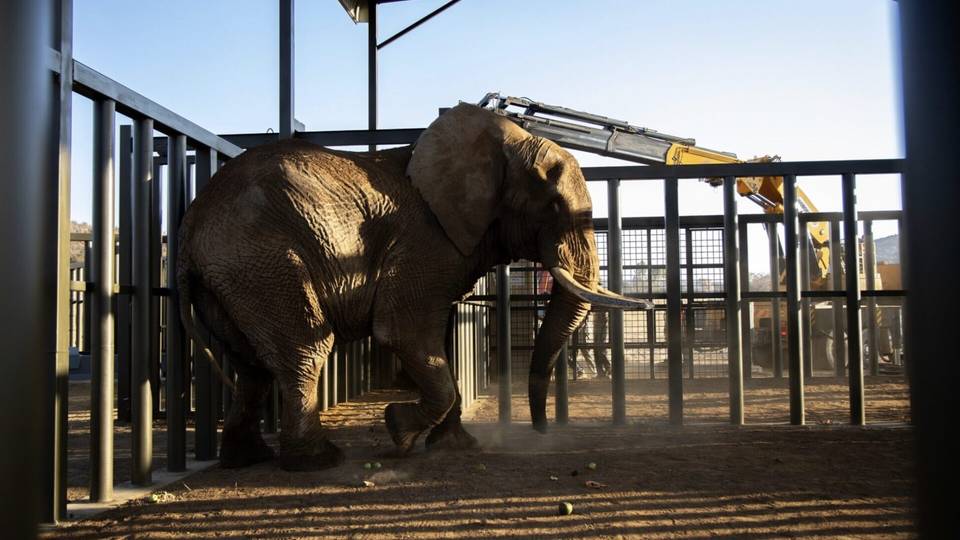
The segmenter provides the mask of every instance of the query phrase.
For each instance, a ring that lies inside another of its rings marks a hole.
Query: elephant
[[[188,333],[216,366],[203,335],[208,331],[222,343],[237,371],[235,397],[224,426],[219,459],[224,467],[240,467],[273,458],[274,452],[259,433],[259,409],[273,380],[277,380],[282,400],[281,430],[278,436],[280,467],[290,470],[317,470],[341,464],[345,454],[330,441],[320,423],[317,392],[319,374],[336,340],[349,341],[370,336],[400,358],[403,369],[418,386],[421,398],[415,403],[392,403],[384,409],[385,424],[398,455],[407,455],[426,432],[426,446],[465,449],[478,443],[462,426],[460,398],[444,347],[450,310],[492,266],[522,259],[540,262],[555,276],[551,301],[533,352],[529,382],[530,412],[534,428],[546,431],[545,401],[554,362],[566,338],[582,322],[592,303],[612,307],[635,307],[643,304],[598,287],[599,266],[592,223],[591,201],[583,175],[574,157],[551,141],[534,136],[499,114],[463,103],[440,115],[412,145],[375,152],[342,152],[294,139],[252,148],[225,164],[188,208],[180,227],[176,285],[181,319]]]

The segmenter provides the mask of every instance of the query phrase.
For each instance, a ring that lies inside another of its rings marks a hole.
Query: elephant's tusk
[[[569,272],[561,267],[557,266],[549,268],[549,270],[555,281],[576,297],[597,306],[623,309],[634,308],[653,309],[653,304],[646,300],[629,298],[600,287],[596,292],[590,290],[575,280]]]

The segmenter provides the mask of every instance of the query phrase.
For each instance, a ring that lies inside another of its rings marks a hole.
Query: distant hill
[[[84,254],[84,247],[82,242],[71,242],[70,251],[70,258],[71,266],[79,266],[83,264]],[[92,225],[84,222],[75,222],[71,221],[71,233],[92,233]]]
[[[875,239],[876,251],[876,259],[878,264],[899,264],[900,260],[899,247],[899,235],[892,235],[886,237]]]

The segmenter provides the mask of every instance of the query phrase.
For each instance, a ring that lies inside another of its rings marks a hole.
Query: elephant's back
[[[402,150],[370,154],[338,153],[304,141],[288,141],[252,149],[227,163],[214,177],[189,208],[182,227],[182,244],[197,265],[225,275],[255,268],[266,247],[283,246],[298,253],[313,278],[313,284],[320,298],[337,298],[344,303],[367,295],[371,303],[376,281],[395,237],[408,225],[409,215],[429,214],[422,200],[404,175],[405,165],[410,153]],[[407,209],[421,204],[423,212],[399,211],[402,206]]]

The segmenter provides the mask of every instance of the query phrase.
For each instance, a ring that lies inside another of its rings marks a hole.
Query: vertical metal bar
[[[688,227],[684,230],[686,250],[684,255],[686,264],[686,278],[685,282],[687,294],[686,295],[687,300],[684,312],[684,353],[690,379],[695,378],[694,357],[695,327],[694,300],[693,250],[692,229]]]
[[[843,301],[835,298],[832,302],[832,307],[834,322],[833,327],[834,339],[833,343],[835,375],[841,378],[845,373],[845,336],[843,308]],[[843,272],[841,266],[841,246],[840,237],[841,223],[837,221],[830,221],[831,272],[832,288],[838,291],[843,289]]]
[[[624,334],[624,317],[623,310],[613,309],[609,311],[610,325],[611,368],[613,421],[614,425],[622,425],[626,423],[625,361]],[[607,243],[608,265],[608,283],[611,291],[622,294],[623,290],[622,234],[621,227],[619,179],[611,179],[607,181],[608,203],[608,239]]]
[[[69,367],[69,267],[70,85],[64,86],[64,77],[54,85],[46,61],[51,46],[70,58],[71,28],[62,29],[64,19],[70,21],[69,2],[65,16],[52,2],[0,2],[0,117],[3,127],[0,137],[0,179],[4,195],[0,199],[0,245],[4,251],[0,274],[4,288],[0,298],[0,312],[5,316],[0,331],[4,357],[0,364],[0,481],[0,520],[5,538],[36,538],[38,520],[53,522],[65,517],[66,489],[66,379]]]
[[[134,149],[133,164],[134,168],[132,192],[134,202],[132,223],[133,227],[133,283],[135,290],[133,301],[134,314],[132,335],[133,341],[131,396],[132,424],[132,481],[135,485],[148,486],[152,480],[152,435],[153,399],[150,381],[151,363],[152,312],[151,267],[151,199],[152,185],[155,181],[153,174],[153,121],[149,119],[134,120]]]
[[[280,138],[290,138],[294,136],[295,112],[294,57],[295,53],[294,38],[294,0],[279,0],[279,130]]]
[[[153,162],[153,180],[150,184],[150,192],[149,221],[150,225],[149,242],[150,246],[149,279],[151,295],[150,302],[150,348],[149,352],[150,380],[153,389],[152,404],[155,416],[160,413],[160,393],[166,390],[161,387],[160,369],[161,353],[161,298],[154,293],[161,286],[162,242],[161,217],[162,207],[162,184],[161,171],[162,165],[158,162]]]
[[[81,344],[80,351],[90,356],[91,350],[90,337],[92,324],[91,315],[91,306],[93,302],[93,292],[88,290],[82,293],[81,340]],[[83,249],[84,255],[82,271],[83,275],[83,281],[89,283],[92,279],[92,268],[91,266],[93,257],[92,250],[92,242],[86,239],[83,243]]]
[[[167,250],[166,265],[167,285],[170,292],[166,305],[166,413],[167,435],[167,471],[178,472],[186,469],[186,412],[189,408],[189,392],[185,385],[186,370],[185,362],[184,333],[179,314],[179,292],[176,276],[177,257],[179,248],[178,239],[179,224],[185,209],[185,197],[187,176],[186,135],[177,135],[169,137],[167,149],[168,166],[167,231]]]
[[[741,347],[744,377],[748,379],[752,379],[752,344],[751,333],[753,321],[752,316],[752,304],[748,301],[742,301],[740,309],[741,326],[740,330],[741,336]],[[740,222],[738,226],[739,250],[739,274],[741,287],[747,290],[749,289],[749,255],[748,226],[746,222]]]
[[[113,317],[112,313],[115,247],[113,229],[114,189],[114,133],[115,103],[111,100],[98,100],[94,102],[93,165],[93,250],[91,264],[92,274],[88,280],[95,282],[95,289],[91,296],[90,312],[93,323],[87,332],[91,337],[91,368],[90,481],[90,501],[103,502],[113,498],[113,420],[114,384]]]
[[[803,369],[805,378],[812,377],[813,373],[812,348],[812,323],[811,302],[810,298],[801,298],[801,304]],[[801,225],[799,231],[800,255],[800,287],[801,293],[810,288],[810,240],[807,227]]]
[[[801,327],[803,323],[800,312],[800,270],[798,250],[799,228],[797,204],[796,175],[784,175],[783,180],[784,208],[784,225],[785,275],[787,298],[787,334],[790,406],[790,422],[794,425],[801,425],[805,424],[804,399],[804,375],[802,363],[802,339]]]
[[[770,300],[771,310],[771,355],[773,366],[773,374],[775,378],[782,378],[783,372],[781,330],[781,303],[778,295]],[[772,292],[776,293],[780,292],[780,281],[779,244],[776,223],[767,223],[770,276]]]
[[[377,29],[378,25],[377,2],[367,2],[368,12],[368,37],[367,41],[368,87],[368,129],[372,131],[377,129],[378,121],[378,82]],[[374,151],[378,148],[374,143],[369,146],[369,151]]]
[[[731,424],[740,425],[744,424],[743,403],[743,370],[741,350],[741,306],[740,263],[738,245],[738,215],[736,185],[736,177],[725,177],[723,183],[724,230],[724,279],[726,291],[725,311],[729,391],[729,415]]]
[[[195,451],[196,459],[201,461],[210,460],[216,458],[217,434],[217,424],[218,416],[216,404],[218,395],[222,393],[218,378],[213,376],[212,368],[205,354],[200,351],[195,351],[194,358],[194,373],[196,384]],[[207,147],[197,147],[195,153],[196,160],[195,167],[195,189],[198,194],[204,189],[216,171],[218,152]]]
[[[901,270],[901,288],[905,289],[907,286],[906,278],[910,271],[907,267],[907,255],[908,251],[906,246],[905,221],[902,210],[897,221],[899,262]],[[910,359],[907,355],[909,348],[907,340],[909,335],[906,331],[906,316],[909,309],[908,305],[909,301],[906,295],[900,298],[901,321],[900,334],[900,343],[899,358],[896,359],[896,363],[903,365],[907,365]],[[902,175],[901,178],[901,187],[903,180]]]
[[[276,433],[278,429],[278,425],[279,399],[277,382],[275,380],[271,385],[267,395],[263,413],[263,431],[266,433]],[[345,386],[342,391],[346,392]]]
[[[497,347],[498,369],[498,401],[499,423],[508,425],[511,421],[512,374],[511,369],[511,353],[512,349],[511,338],[510,272],[509,265],[503,264],[497,266],[497,331],[498,343]]]
[[[667,351],[668,373],[669,415],[671,424],[678,425],[683,424],[683,366],[681,318],[680,250],[678,195],[678,178],[666,178],[664,182],[665,204],[665,229],[667,304]]]
[[[555,393],[555,420],[557,424],[567,424],[569,420],[569,405],[568,382],[567,368],[568,354],[568,349],[565,343],[558,357],[555,369],[556,388]]]
[[[328,355],[321,370],[318,388],[318,399],[321,411],[325,411],[329,408],[328,401],[328,377],[330,369],[330,356]]]
[[[656,338],[656,308],[648,310],[645,314],[647,339],[648,347],[649,377],[652,381],[656,377],[655,370],[655,355],[657,339]],[[646,241],[646,265],[647,269],[646,278],[646,291],[652,300],[653,290],[652,277],[653,273],[652,262],[652,228],[645,229]]]
[[[862,350],[859,273],[858,269],[859,255],[859,244],[857,230],[856,197],[856,180],[854,174],[842,174],[843,213],[844,219],[844,250],[846,273],[846,312],[849,379],[851,423],[855,425],[865,425],[863,374]]]
[[[121,286],[128,286],[132,284],[132,195],[131,191],[133,170],[132,163],[132,132],[131,125],[120,125],[118,194],[119,228],[119,258],[117,282]],[[117,419],[122,422],[129,422],[131,418],[130,400],[131,390],[131,362],[132,358],[131,339],[131,296],[127,294],[117,295],[117,331],[116,340],[117,362]]]
[[[870,367],[871,375],[879,375],[879,341],[878,337],[877,302],[876,297],[870,296],[867,300],[867,325],[868,359]],[[872,220],[864,220],[864,249],[863,260],[865,279],[865,286],[868,291],[876,291],[876,255]]]
[[[328,396],[328,407],[332,408],[337,405],[338,401],[338,352],[339,346],[335,343],[334,347],[332,347],[327,364],[329,372],[327,378],[328,386],[327,390]]]
[[[956,146],[955,130],[960,116],[960,72],[955,51],[960,45],[956,27],[957,3],[949,0],[898,2],[899,38],[902,54],[900,59],[904,108],[905,164],[901,185],[907,249],[901,253],[908,293],[905,334],[910,360],[906,365],[911,387],[910,414],[913,426],[917,503],[917,536],[921,538],[948,538],[957,536],[956,479],[960,445],[956,436],[957,382],[960,376],[952,339],[960,325],[960,291],[956,279],[956,240],[947,234],[954,229],[960,210],[960,187],[955,160],[948,157]]]
[[[337,344],[337,360],[338,366],[337,370],[338,376],[338,383],[337,394],[339,403],[344,403],[349,401],[348,385],[351,378],[349,374],[347,353],[349,344],[345,342],[341,342]]]

